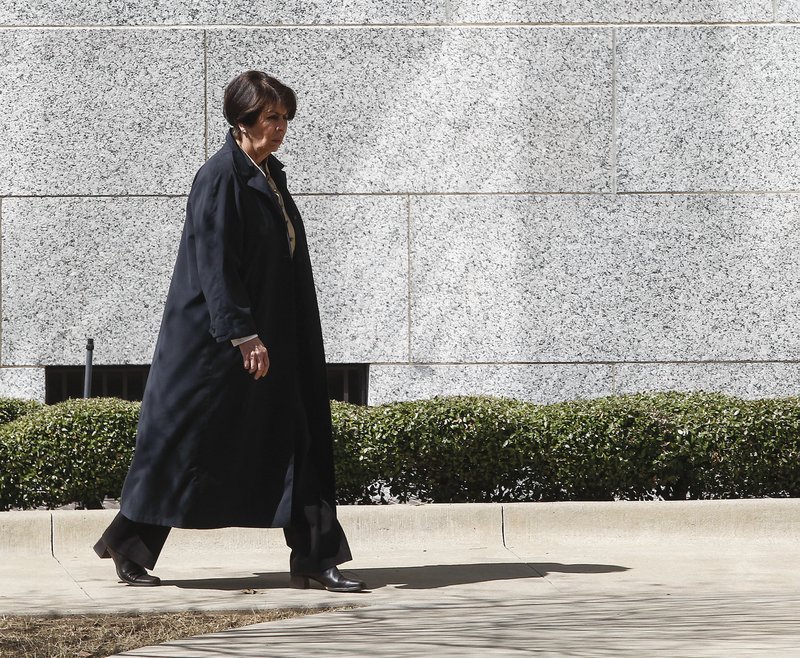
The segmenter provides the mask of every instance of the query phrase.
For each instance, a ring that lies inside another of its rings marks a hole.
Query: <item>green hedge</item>
[[[0,475],[0,510],[12,507],[33,508],[43,505],[50,508],[76,502],[95,507],[107,496],[118,497],[133,454],[139,404],[112,398],[95,398],[87,400],[70,400],[34,411],[0,427],[0,461],[3,465]]]
[[[720,498],[771,496],[800,496],[800,398],[744,400],[718,394],[657,393],[619,396],[546,405],[489,397],[454,397],[367,407],[332,402],[338,492],[340,503],[384,502],[390,499],[447,502]],[[0,400],[0,419],[18,417],[0,427],[0,508],[58,506],[74,502],[90,503],[118,495],[132,456],[139,404],[101,398],[88,400],[72,400],[48,407]]]
[[[10,398],[0,398],[0,425],[10,422],[20,417],[41,409],[44,405],[40,402],[32,400],[26,400]]]
[[[401,501],[411,498],[441,502],[472,502],[642,499],[731,498],[770,496],[800,496],[800,398],[743,400],[719,394],[656,393],[618,396],[548,405],[485,397],[455,397],[354,408],[334,402],[334,419],[347,414],[347,437],[342,436],[339,422],[334,422],[341,502],[353,503],[389,493]]]
[[[378,496],[385,499],[390,495],[404,501],[410,497],[434,501],[511,500],[517,485],[517,472],[523,463],[522,456],[516,453],[516,437],[524,430],[526,405],[520,402],[482,397],[459,397],[387,404],[375,407],[358,407],[336,402],[332,402],[338,494],[340,501],[348,503],[365,502]]]

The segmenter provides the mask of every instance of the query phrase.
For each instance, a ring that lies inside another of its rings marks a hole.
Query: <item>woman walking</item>
[[[351,559],[348,543],[336,516],[330,409],[320,321],[304,225],[287,188],[282,165],[274,156],[297,109],[293,90],[261,71],[247,71],[230,82],[224,94],[224,115],[231,127],[224,146],[199,169],[190,191],[184,228],[141,410],[134,459],[123,488],[120,511],[94,548],[99,556],[113,558],[119,578],[130,585],[153,586],[161,581],[146,571],[153,568],[171,528],[282,527],[290,549],[291,586],[307,588],[312,579],[332,591],[361,591],[366,584],[343,576],[336,566]]]

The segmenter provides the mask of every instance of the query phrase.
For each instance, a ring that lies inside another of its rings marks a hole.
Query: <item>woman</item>
[[[290,549],[291,586],[308,587],[311,579],[332,591],[361,591],[365,583],[342,576],[336,566],[351,559],[348,543],[336,517],[330,411],[321,328],[304,226],[288,190],[282,164],[272,155],[279,147],[297,107],[294,91],[261,71],[247,71],[230,82],[224,94],[224,115],[231,127],[225,145],[198,170],[189,195],[186,220],[141,410],[134,459],[123,488],[121,510],[94,548],[99,556],[113,558],[120,580],[141,587],[161,584],[145,570],[153,568],[171,528],[282,527]]]

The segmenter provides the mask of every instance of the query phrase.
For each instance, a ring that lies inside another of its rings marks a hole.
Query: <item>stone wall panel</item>
[[[10,398],[31,399],[41,401],[45,401],[45,372],[43,368],[14,368],[0,367],[0,398]]]
[[[783,21],[800,22],[800,0],[776,0],[776,20]]]
[[[663,363],[659,364],[641,363],[631,363],[614,365],[615,393],[631,393],[647,391],[713,391],[750,399],[800,395],[800,363]]]
[[[742,26],[738,27],[679,27],[619,28],[617,43],[617,145],[618,191],[628,192],[793,190],[800,186],[800,31],[788,26]]]
[[[800,253],[794,247],[800,240],[800,198],[796,195],[593,195],[412,197],[411,211],[411,360],[422,362],[535,362],[720,360],[788,360],[800,358]]]
[[[2,207],[2,365],[79,365],[84,362],[86,337],[95,338],[94,362],[100,364],[147,364],[151,360],[183,224],[185,198],[132,198],[128,199],[30,198],[4,200]]]
[[[514,398],[544,404],[579,398],[591,398],[612,394],[612,371],[609,365],[569,364],[456,364],[451,365],[377,364],[369,368],[369,404],[379,404],[399,400],[413,400],[449,395],[486,395]]]
[[[470,29],[343,28],[319,29],[210,30],[208,36],[209,151],[221,145],[227,127],[221,112],[224,85],[245,68],[260,68],[271,72],[298,91],[298,111],[279,156],[291,169],[293,191],[316,193],[353,193],[579,191],[610,191],[611,97],[611,32],[592,28],[535,29],[514,27]]]
[[[245,0],[195,0],[191,3],[138,1],[93,3],[71,2],[0,0],[0,25],[243,25],[372,24],[578,23],[767,21],[772,19],[771,0],[686,0],[679,3],[672,0],[618,0],[614,2],[599,0],[507,0],[500,2],[485,0],[360,0],[356,2],[334,3],[323,0],[283,0],[267,3],[255,3]]]
[[[203,37],[201,31],[171,30],[6,30],[0,30],[0,167],[0,195],[96,195],[185,194],[195,172],[204,159]]]
[[[356,196],[334,197],[311,196],[296,198],[307,230],[328,363],[367,363],[375,361],[408,360],[408,282],[407,203],[405,198],[388,196]]]

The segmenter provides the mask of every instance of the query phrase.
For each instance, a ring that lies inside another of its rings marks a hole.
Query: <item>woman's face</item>
[[[260,162],[270,154],[278,150],[285,136],[288,124],[288,117],[287,110],[282,104],[266,108],[252,126],[239,125],[242,135],[242,145],[256,162]]]

